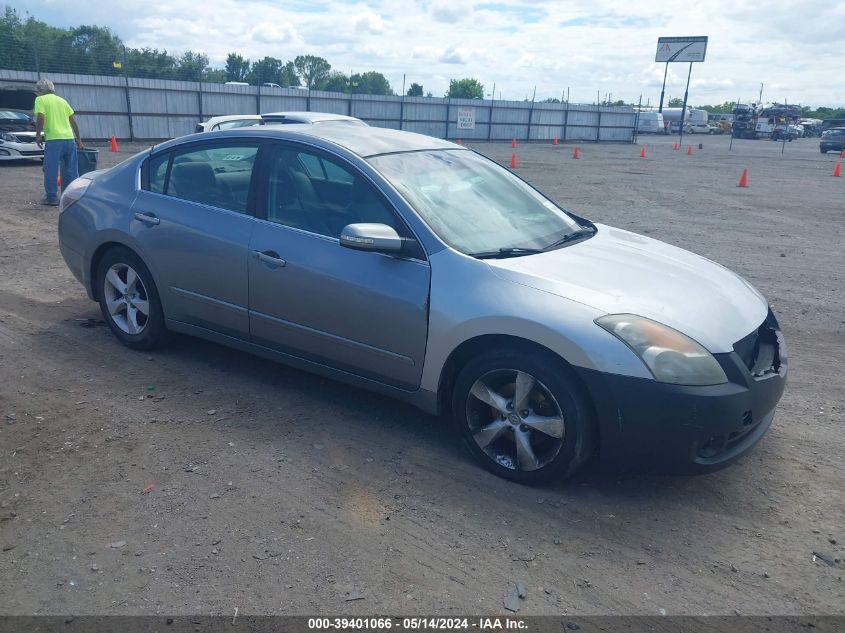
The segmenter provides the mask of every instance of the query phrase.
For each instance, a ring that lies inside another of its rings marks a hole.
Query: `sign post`
[[[662,107],[665,90],[666,75],[668,71],[668,64],[672,62],[686,62],[690,64],[681,115],[679,146],[683,141],[683,131],[687,104],[689,84],[691,76],[692,64],[696,62],[704,62],[708,40],[708,36],[690,36],[686,37],[659,37],[658,39],[655,63],[665,63],[664,78],[659,111],[662,112]]]

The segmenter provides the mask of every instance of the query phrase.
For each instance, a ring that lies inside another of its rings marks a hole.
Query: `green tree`
[[[667,104],[667,107],[683,107],[683,99],[679,98],[670,98]]]
[[[348,93],[350,81],[348,76],[341,72],[332,70],[320,85],[319,89],[330,92]]]
[[[236,81],[241,82],[245,79],[250,70],[250,61],[239,54],[233,53],[229,53],[226,59],[225,70],[225,81]]]
[[[326,60],[321,57],[310,55],[302,55],[296,57],[293,61],[294,67],[298,76],[306,87],[310,89],[318,87],[328,76],[331,69],[331,65]]]
[[[209,68],[208,63],[208,57],[204,54],[191,51],[185,51],[176,61],[176,65],[174,71],[175,78],[187,81],[201,81]]]
[[[227,75],[225,69],[207,69],[203,77],[203,82],[214,83],[223,83],[227,81]]]
[[[477,99],[482,99],[484,94],[484,87],[477,79],[471,78],[466,78],[458,80],[450,80],[449,90],[446,94],[447,97],[454,98]]]
[[[359,94],[386,95],[393,95],[393,92],[388,81],[383,74],[375,71],[369,71],[364,73],[360,73],[353,74],[350,78],[351,85],[356,86],[355,92]]]
[[[264,58],[253,63],[249,72],[245,79],[251,84],[256,85],[260,85],[264,83],[279,83],[279,78],[282,68],[282,61],[273,57],[265,56]]]
[[[149,48],[138,49],[128,48],[126,51],[126,73],[130,76],[137,77],[160,78],[169,78],[173,76],[176,65],[176,61],[174,57],[168,54],[166,50],[151,49]]]
[[[295,68],[293,61],[289,61],[284,64],[281,70],[278,83],[283,87],[298,86],[301,84]]]
[[[34,61],[32,47],[26,39],[23,25],[16,11],[7,5],[0,20],[0,57],[3,67],[12,70],[24,70],[33,67]]]
[[[423,85],[416,83],[412,83],[407,92],[407,96],[416,97],[423,97]]]
[[[69,63],[75,72],[86,74],[113,74],[118,71],[114,66],[114,62],[122,62],[122,41],[108,29],[95,26],[79,26],[60,36],[61,46],[65,63]]]

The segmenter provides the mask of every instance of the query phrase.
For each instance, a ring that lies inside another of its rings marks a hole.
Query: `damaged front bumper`
[[[600,441],[600,458],[603,465],[615,470],[643,470],[691,474],[704,473],[723,468],[751,449],[769,428],[786,383],[787,359],[783,336],[771,311],[765,322],[756,330],[735,344],[733,353],[714,355],[728,377],[728,383],[709,386],[682,386],[576,368],[592,397],[599,423]]]

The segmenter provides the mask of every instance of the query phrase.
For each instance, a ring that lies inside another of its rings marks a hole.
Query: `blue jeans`
[[[78,177],[78,168],[76,144],[74,140],[49,140],[44,142],[44,159],[43,164],[45,193],[47,200],[54,201],[58,199],[57,180],[59,169],[61,165],[61,180],[63,189]]]

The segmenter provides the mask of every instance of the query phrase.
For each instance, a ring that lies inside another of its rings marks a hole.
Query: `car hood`
[[[670,326],[693,338],[713,353],[730,352],[734,343],[757,328],[767,316],[768,302],[751,284],[724,267],[703,257],[657,240],[597,223],[598,232],[591,238],[566,247],[535,255],[487,261],[494,273],[504,279],[585,304],[609,314],[630,313],[646,317]]]

